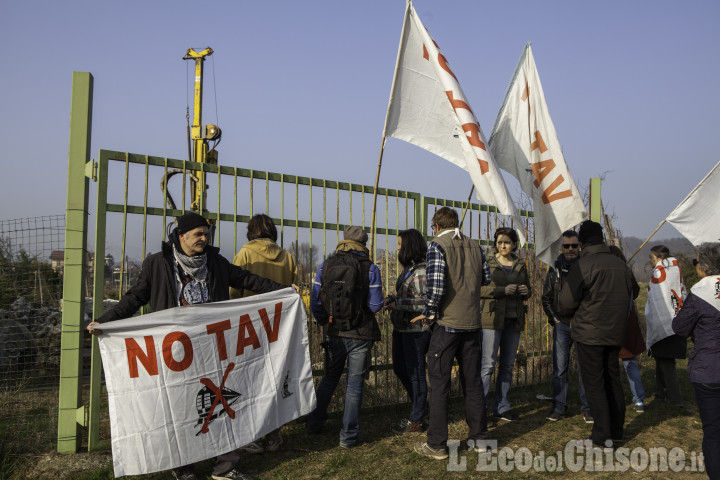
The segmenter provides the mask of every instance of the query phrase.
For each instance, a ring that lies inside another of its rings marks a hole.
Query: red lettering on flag
[[[146,347],[147,355],[133,338],[125,338],[126,350],[128,359],[130,378],[137,378],[139,375],[137,361],[139,360],[145,368],[149,375],[158,375],[158,370],[155,346],[152,336],[144,336]]]
[[[651,281],[653,284],[657,284],[662,283],[666,280],[667,275],[665,270],[663,266],[661,265],[657,265],[653,274],[651,277]],[[657,279],[656,277],[656,272],[658,275]]]
[[[164,361],[169,369],[178,372],[182,371],[188,368],[192,362],[194,354],[191,340],[188,335],[182,332],[170,332],[163,340],[162,350]],[[181,342],[184,351],[182,360],[178,362],[174,358],[172,352],[172,345],[176,342]]]
[[[533,173],[536,179],[534,182],[535,187],[539,187],[545,177],[554,169],[556,165],[553,159],[546,160],[540,161],[532,164]]]
[[[236,353],[236,356],[243,355],[245,346],[252,345],[253,349],[257,349],[261,346],[257,335],[249,315],[245,314],[240,317],[238,337],[238,341]]]
[[[229,319],[223,321],[212,324],[206,326],[207,334],[216,334],[216,341],[218,349],[220,362],[227,359],[227,352],[224,331],[231,329],[231,323]]]
[[[553,194],[552,192],[564,181],[564,177],[560,175],[546,188],[542,195],[542,200],[545,205],[559,199],[572,197],[572,192],[569,190],[558,192]]]
[[[531,143],[531,151],[532,151],[539,148],[541,154],[548,150],[546,145],[539,131],[537,131],[533,134],[535,135],[536,141]]]
[[[259,312],[264,328],[266,332],[269,343],[273,343],[278,339],[279,331],[279,325],[281,317],[282,311],[282,302],[278,302],[275,306],[274,318],[272,327],[271,328],[267,312],[265,308],[260,309]]]

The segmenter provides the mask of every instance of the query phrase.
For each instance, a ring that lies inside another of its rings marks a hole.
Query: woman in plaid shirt
[[[403,385],[412,403],[411,415],[392,428],[395,433],[404,434],[424,431],[427,427],[422,417],[425,413],[427,392],[426,369],[425,357],[429,346],[430,331],[422,331],[422,324],[410,324],[411,319],[421,314],[425,305],[426,281],[426,262],[427,245],[421,233],[414,228],[399,233],[397,242],[398,250],[398,259],[403,268],[398,276],[396,284],[396,295],[387,297],[385,308],[392,311],[391,318],[393,325],[392,349],[393,369]]]

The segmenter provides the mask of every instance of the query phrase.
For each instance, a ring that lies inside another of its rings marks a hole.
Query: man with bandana
[[[206,219],[194,212],[189,212],[179,217],[177,228],[170,233],[168,242],[163,242],[161,251],[148,256],[144,261],[137,282],[114,307],[88,326],[89,332],[96,335],[103,333],[96,327],[102,323],[131,317],[142,306],[149,302],[152,312],[180,306],[229,300],[229,287],[263,293],[288,287],[259,276],[232,264],[220,254],[218,248],[208,245],[209,225]],[[236,450],[216,457],[212,478],[216,480],[247,480],[253,478],[236,470],[240,457]],[[181,480],[196,480],[192,466],[185,466],[172,471],[175,478]]]

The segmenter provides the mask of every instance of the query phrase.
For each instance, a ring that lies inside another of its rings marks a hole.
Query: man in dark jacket
[[[546,418],[550,421],[558,421],[565,416],[567,409],[567,399],[569,387],[569,381],[568,374],[571,350],[573,343],[571,336],[570,325],[572,317],[564,317],[558,313],[558,302],[561,289],[566,280],[571,265],[577,260],[579,252],[578,233],[570,229],[562,233],[562,253],[558,256],[554,266],[549,268],[543,286],[542,305],[548,319],[548,323],[553,329],[553,376],[552,380],[553,394],[553,408]],[[580,367],[578,362],[579,393],[581,402],[581,410],[586,423],[593,423],[580,373]]]
[[[570,268],[566,282],[562,288],[559,300],[559,314],[571,317],[571,333],[582,369],[582,379],[594,421],[590,439],[595,446],[612,446],[614,440],[622,439],[625,414],[624,395],[619,375],[618,353],[624,341],[632,298],[631,274],[623,261],[612,253],[603,240],[602,227],[597,222],[585,221],[579,229],[580,257]]]
[[[363,393],[364,379],[369,366],[369,354],[372,348],[372,342],[380,340],[380,330],[374,315],[383,307],[382,283],[380,271],[369,259],[369,252],[365,245],[369,237],[361,227],[351,226],[344,230],[344,240],[339,243],[334,256],[352,256],[361,272],[357,277],[360,298],[358,302],[362,311],[363,317],[358,327],[347,330],[339,330],[323,302],[330,303],[328,297],[323,300],[323,278],[323,268],[331,262],[329,258],[319,267],[313,285],[310,304],[313,316],[321,326],[326,326],[329,339],[325,344],[327,359],[326,372],[317,389],[317,407],[308,417],[307,432],[314,434],[320,432],[327,418],[327,411],[330,401],[347,362],[347,379],[339,447],[350,448],[359,444],[359,416]]]
[[[232,264],[219,253],[219,248],[207,245],[210,224],[200,215],[190,211],[179,218],[177,227],[169,236],[169,242],[163,242],[161,252],[150,255],[144,260],[137,282],[114,307],[87,327],[90,332],[97,335],[103,333],[97,326],[105,322],[131,317],[141,307],[149,302],[153,312],[180,306],[229,300],[229,287],[251,290],[256,293],[264,293],[287,287],[265,278],[260,277]],[[217,457],[211,478],[218,480],[247,480],[253,478],[236,470],[240,456],[235,450]],[[191,465],[176,469],[172,472],[176,479],[192,480],[196,478]]]

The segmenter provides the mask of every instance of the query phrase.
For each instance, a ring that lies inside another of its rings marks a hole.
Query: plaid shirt
[[[435,242],[430,242],[428,247],[427,258],[426,277],[427,285],[426,302],[423,314],[427,319],[437,319],[437,315],[441,301],[446,292],[446,283],[447,269],[446,254],[440,245]],[[481,249],[482,259],[483,264],[481,285],[485,286],[490,284],[492,280],[492,276],[490,268]]]

